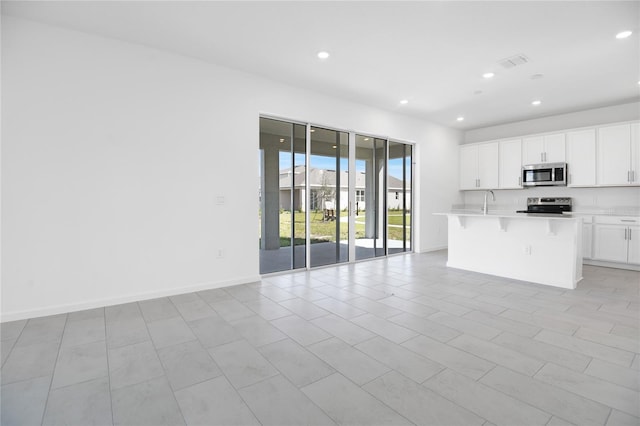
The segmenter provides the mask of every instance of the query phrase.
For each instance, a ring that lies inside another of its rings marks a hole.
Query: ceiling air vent
[[[529,62],[529,58],[523,54],[518,54],[498,61],[498,64],[502,66],[503,68],[508,69],[524,64]]]

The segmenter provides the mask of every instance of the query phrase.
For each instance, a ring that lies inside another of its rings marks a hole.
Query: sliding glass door
[[[355,255],[357,260],[386,255],[385,220],[385,209],[386,199],[384,190],[386,178],[386,140],[362,135],[355,135],[355,166],[356,179],[355,188],[356,194],[355,243]]]
[[[311,267],[340,263],[348,261],[348,238],[349,232],[348,209],[349,137],[348,133],[316,127],[310,127],[310,163],[308,187],[310,191],[310,260]]]
[[[259,173],[259,242],[261,274],[335,264],[378,257],[412,250],[411,225],[413,147],[407,144],[382,138],[269,118],[260,118]],[[350,225],[355,228],[350,233]]]
[[[304,125],[276,120],[260,118],[259,196],[259,226],[260,272],[265,273],[275,272],[306,267],[306,223],[304,209],[306,165],[306,126]]]
[[[387,220],[388,254],[411,251],[411,231],[412,161],[412,145],[393,141],[389,141],[388,155],[389,155],[388,167],[387,190]]]

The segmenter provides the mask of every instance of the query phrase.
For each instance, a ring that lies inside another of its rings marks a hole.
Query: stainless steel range
[[[554,198],[546,197],[529,197],[527,200],[527,210],[521,210],[516,212],[519,213],[553,214],[561,214],[565,212],[572,212],[572,199],[569,197]]]

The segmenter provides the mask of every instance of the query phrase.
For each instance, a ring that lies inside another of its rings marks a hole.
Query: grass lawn
[[[313,211],[310,216],[311,240],[311,244],[323,242],[336,242],[336,221],[324,221],[322,211]],[[280,246],[285,247],[290,246],[291,226],[291,212],[287,211],[280,212]],[[295,224],[294,245],[305,245],[305,214],[300,212],[294,212]],[[365,234],[365,215],[361,212],[356,218],[356,239],[364,238]],[[398,211],[388,211],[389,225],[402,225],[402,214]],[[388,238],[391,240],[402,240],[402,227],[388,227]],[[348,224],[345,222],[340,222],[340,240],[348,240]],[[407,214],[407,225],[410,226],[410,214]],[[407,238],[409,238],[410,233],[408,228],[407,233]],[[346,211],[340,213],[346,216]]]

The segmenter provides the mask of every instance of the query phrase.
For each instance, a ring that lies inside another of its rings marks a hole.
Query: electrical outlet
[[[216,254],[216,258],[221,259],[224,257],[224,253],[223,249],[218,249]]]
[[[219,205],[224,205],[226,201],[224,196],[220,195],[216,196],[216,204]]]
[[[527,255],[531,255],[531,247],[530,245],[526,245],[524,246],[523,247],[523,253]]]

